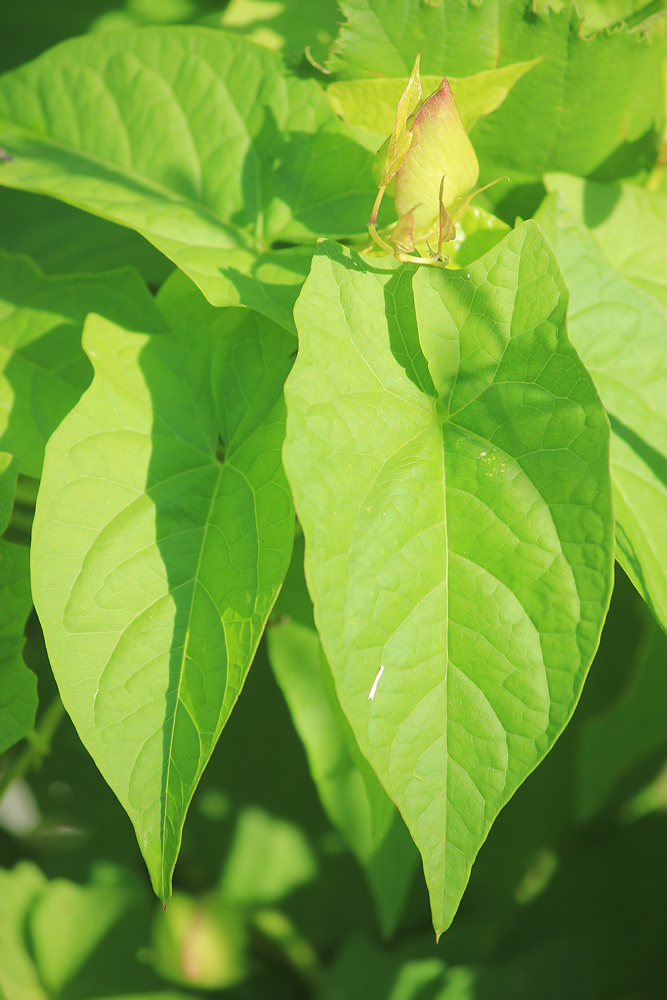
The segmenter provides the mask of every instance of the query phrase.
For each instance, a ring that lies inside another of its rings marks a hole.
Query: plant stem
[[[37,726],[30,730],[26,736],[26,746],[0,780],[0,801],[12,783],[23,776],[34,766],[42,761],[50,752],[52,739],[65,713],[60,696],[56,695],[54,699],[44,711]]]

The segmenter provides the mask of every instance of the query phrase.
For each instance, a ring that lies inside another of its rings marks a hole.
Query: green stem
[[[12,783],[16,780],[23,777],[31,768],[43,760],[50,752],[52,739],[65,713],[64,707],[58,694],[42,714],[38,725],[31,729],[26,736],[26,746],[0,780],[0,801]]]

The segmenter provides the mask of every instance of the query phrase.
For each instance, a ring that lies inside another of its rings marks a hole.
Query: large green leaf
[[[593,378],[611,420],[611,470],[616,520],[617,557],[661,624],[667,630],[667,311],[650,295],[634,286],[612,267],[589,231],[574,217],[561,195],[551,194],[536,216],[557,254],[570,294],[569,327],[572,341]]]
[[[238,696],[289,561],[293,535],[293,511],[279,456],[284,430],[283,381],[292,363],[294,338],[271,321],[246,310],[220,310],[210,307],[188,279],[178,272],[162,289],[157,301],[171,329],[168,334],[137,333],[92,315],[85,326],[84,343],[96,371],[94,383],[49,441],[33,534],[33,575],[35,600],[61,695],[83,741],[133,821],[157,894],[166,901],[186,811],[197,782]]]
[[[425,74],[463,76],[542,57],[542,62],[517,84],[496,114],[480,121],[471,136],[480,161],[482,184],[508,173],[513,184],[537,182],[546,170],[586,175],[603,166],[622,143],[628,144],[629,159],[607,167],[616,177],[632,174],[644,151],[631,145],[659,129],[662,118],[660,68],[665,49],[665,34],[660,19],[648,24],[645,31],[631,32],[625,27],[584,40],[580,34],[581,19],[574,4],[566,4],[556,13],[545,4],[540,11],[525,0],[488,0],[479,5],[460,0],[426,3],[421,0],[341,0],[341,8],[348,19],[334,47],[330,69],[365,80],[371,77],[407,77],[417,52],[422,51],[422,70]],[[508,188],[501,184],[489,194],[495,200],[502,198]]]
[[[608,423],[589,377],[569,343],[565,328],[567,294],[554,255],[535,224],[525,223],[475,263],[459,271],[367,262],[340,247],[322,242],[295,312],[300,341],[298,360],[286,386],[288,422],[284,459],[306,541],[306,576],[315,607],[315,618],[341,703],[359,745],[403,815],[422,854],[437,932],[450,925],[474,859],[498,810],[549,749],[573,710],[599,637],[611,589],[613,534],[608,466]]]
[[[47,278],[26,258],[0,252],[0,447],[12,453],[19,459],[21,473],[35,477],[40,477],[46,441],[90,383],[93,371],[81,345],[81,334],[87,314],[91,311],[122,324],[145,323],[160,324],[151,296],[132,269],[97,275],[82,275]]]
[[[238,267],[230,250],[266,251],[274,240],[308,242],[321,233],[335,237],[363,232],[375,194],[371,173],[372,154],[356,141],[332,111],[322,89],[313,81],[284,76],[280,56],[240,37],[207,28],[167,27],[90,36],[69,41],[0,80],[0,143],[15,159],[0,165],[1,184],[48,194],[138,231],[197,281],[215,304],[233,304],[225,269]],[[214,277],[219,290],[210,292]],[[292,270],[291,255],[284,269]]]
[[[568,206],[577,219],[588,227],[611,264],[631,282],[651,294],[667,308],[667,194],[649,191],[635,184],[600,184],[563,174],[549,174],[544,179],[548,192],[560,191],[564,196]]]

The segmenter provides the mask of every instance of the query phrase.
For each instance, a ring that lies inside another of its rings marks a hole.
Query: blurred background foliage
[[[262,642],[241,699],[200,782],[187,820],[172,900],[165,913],[154,899],[129,820],[82,746],[69,719],[49,719],[56,692],[35,613],[29,618],[24,658],[38,679],[42,731],[55,730],[51,744],[32,754],[33,767],[10,787],[0,803],[0,998],[16,1000],[218,996],[236,1000],[283,1000],[310,997],[332,1000],[659,1000],[667,996],[667,642],[620,568],[609,617],[580,705],[564,735],[499,816],[480,854],[454,925],[435,944],[423,876],[416,869],[395,933],[383,938],[363,870],[323,812],[303,749]],[[20,65],[63,39],[90,31],[111,31],[152,23],[200,23],[237,31],[283,53],[294,72],[317,75],[342,19],[334,0],[160,0],[23,0],[0,8],[0,72]],[[0,193],[0,248],[30,255],[47,274],[100,271],[133,263],[154,291],[172,270],[171,262],[135,233],[38,195],[1,188]],[[636,15],[642,5],[634,0],[581,0],[591,32]],[[7,539],[27,543],[35,494],[35,481],[22,476]],[[285,587],[269,629],[284,630],[292,619],[307,624],[310,611],[301,589]],[[23,751],[19,746],[0,758],[5,776]]]

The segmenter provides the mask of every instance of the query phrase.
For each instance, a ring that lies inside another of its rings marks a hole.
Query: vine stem
[[[38,725],[29,731],[25,737],[27,745],[0,779],[0,802],[12,783],[16,780],[23,777],[34,765],[40,762],[50,753],[52,740],[65,712],[60,696],[57,694],[42,714]]]

